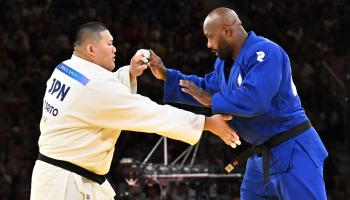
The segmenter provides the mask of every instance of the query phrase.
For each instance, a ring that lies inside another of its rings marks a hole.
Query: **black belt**
[[[63,161],[50,158],[40,153],[39,154],[37,159],[48,163],[58,167],[62,168],[80,175],[81,176],[93,181],[94,181],[100,184],[100,185],[106,180],[105,176],[96,174],[87,170],[83,168],[66,161]]]
[[[269,162],[271,151],[272,148],[286,141],[299,135],[307,130],[312,127],[312,126],[309,120],[306,121],[289,130],[285,132],[283,132],[274,136],[269,140],[263,144],[258,146],[253,146],[237,156],[232,162],[225,167],[226,172],[229,173],[235,168],[236,168],[243,163],[250,157],[255,154],[262,155],[263,159],[263,165],[264,181],[266,184],[269,179]]]

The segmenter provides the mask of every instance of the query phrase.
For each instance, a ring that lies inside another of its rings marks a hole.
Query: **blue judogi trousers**
[[[324,146],[319,143],[319,138],[315,130],[312,128],[304,133],[272,149],[271,150],[270,169],[269,167],[270,175],[269,181],[265,183],[263,177],[263,160],[261,156],[255,155],[249,158],[247,162],[246,170],[241,187],[241,200],[277,199],[280,200],[327,200],[323,175],[323,161],[327,154],[325,150],[323,151]]]

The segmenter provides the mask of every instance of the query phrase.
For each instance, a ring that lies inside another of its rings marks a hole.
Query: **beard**
[[[223,60],[231,59],[232,55],[232,47],[225,41],[220,41],[219,44],[220,44],[217,49],[213,50],[215,51],[217,56]]]

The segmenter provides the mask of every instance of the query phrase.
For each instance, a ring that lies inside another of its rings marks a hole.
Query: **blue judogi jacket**
[[[256,35],[251,31],[232,66],[227,81],[224,72],[224,60],[217,58],[214,67],[214,71],[208,74],[203,78],[199,77],[193,75],[189,76],[182,74],[178,71],[170,69],[167,70],[167,77],[164,87],[164,101],[188,104],[199,106],[203,106],[191,96],[181,91],[181,87],[178,81],[182,79],[191,81],[208,92],[212,94],[212,112],[232,115],[231,125],[245,141],[254,145],[260,145],[276,134],[283,132],[307,120],[307,117],[302,106],[291,76],[291,65],[287,54],[280,46],[265,38]]]
[[[250,32],[248,37],[234,62],[228,75],[225,76],[225,61],[217,57],[214,67],[214,71],[202,77],[182,75],[179,71],[168,69],[164,89],[164,101],[203,106],[190,95],[181,91],[179,80],[190,80],[203,89],[212,94],[212,112],[232,115],[231,125],[244,140],[253,145],[261,145],[272,137],[290,129],[306,121],[307,117],[301,103],[291,76],[291,65],[287,54],[280,46],[267,39]],[[269,174],[276,174],[287,171],[292,166],[308,163],[307,157],[311,159],[322,176],[323,162],[328,154],[314,127],[303,133],[271,149],[271,155],[269,163]],[[278,176],[271,182],[270,189],[263,187],[263,174],[263,158],[253,154],[248,160],[244,180],[241,186],[247,190],[252,190],[258,194],[272,194],[275,190],[271,189],[274,184],[278,180]],[[321,200],[322,184],[316,177],[306,179],[301,182],[284,180],[283,184],[293,188],[293,184],[304,184],[311,188],[314,196]],[[299,156],[294,164],[292,156],[295,149],[305,151],[307,154],[295,154]],[[307,174],[313,174],[315,167],[312,172],[304,171],[297,176],[303,177]],[[301,194],[299,199],[304,198],[306,194]]]

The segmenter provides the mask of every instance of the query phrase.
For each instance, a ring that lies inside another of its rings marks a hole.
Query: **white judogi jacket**
[[[166,105],[159,105],[146,97],[136,94],[136,80],[129,80],[129,66],[122,67],[117,72],[113,73],[95,64],[73,55],[70,59],[63,62],[55,69],[47,83],[43,106],[42,118],[40,124],[41,134],[39,140],[39,152],[54,159],[67,161],[100,175],[104,175],[109,171],[116,143],[122,129],[127,130],[159,134],[174,139],[194,144],[200,139],[204,126],[205,117]]]

